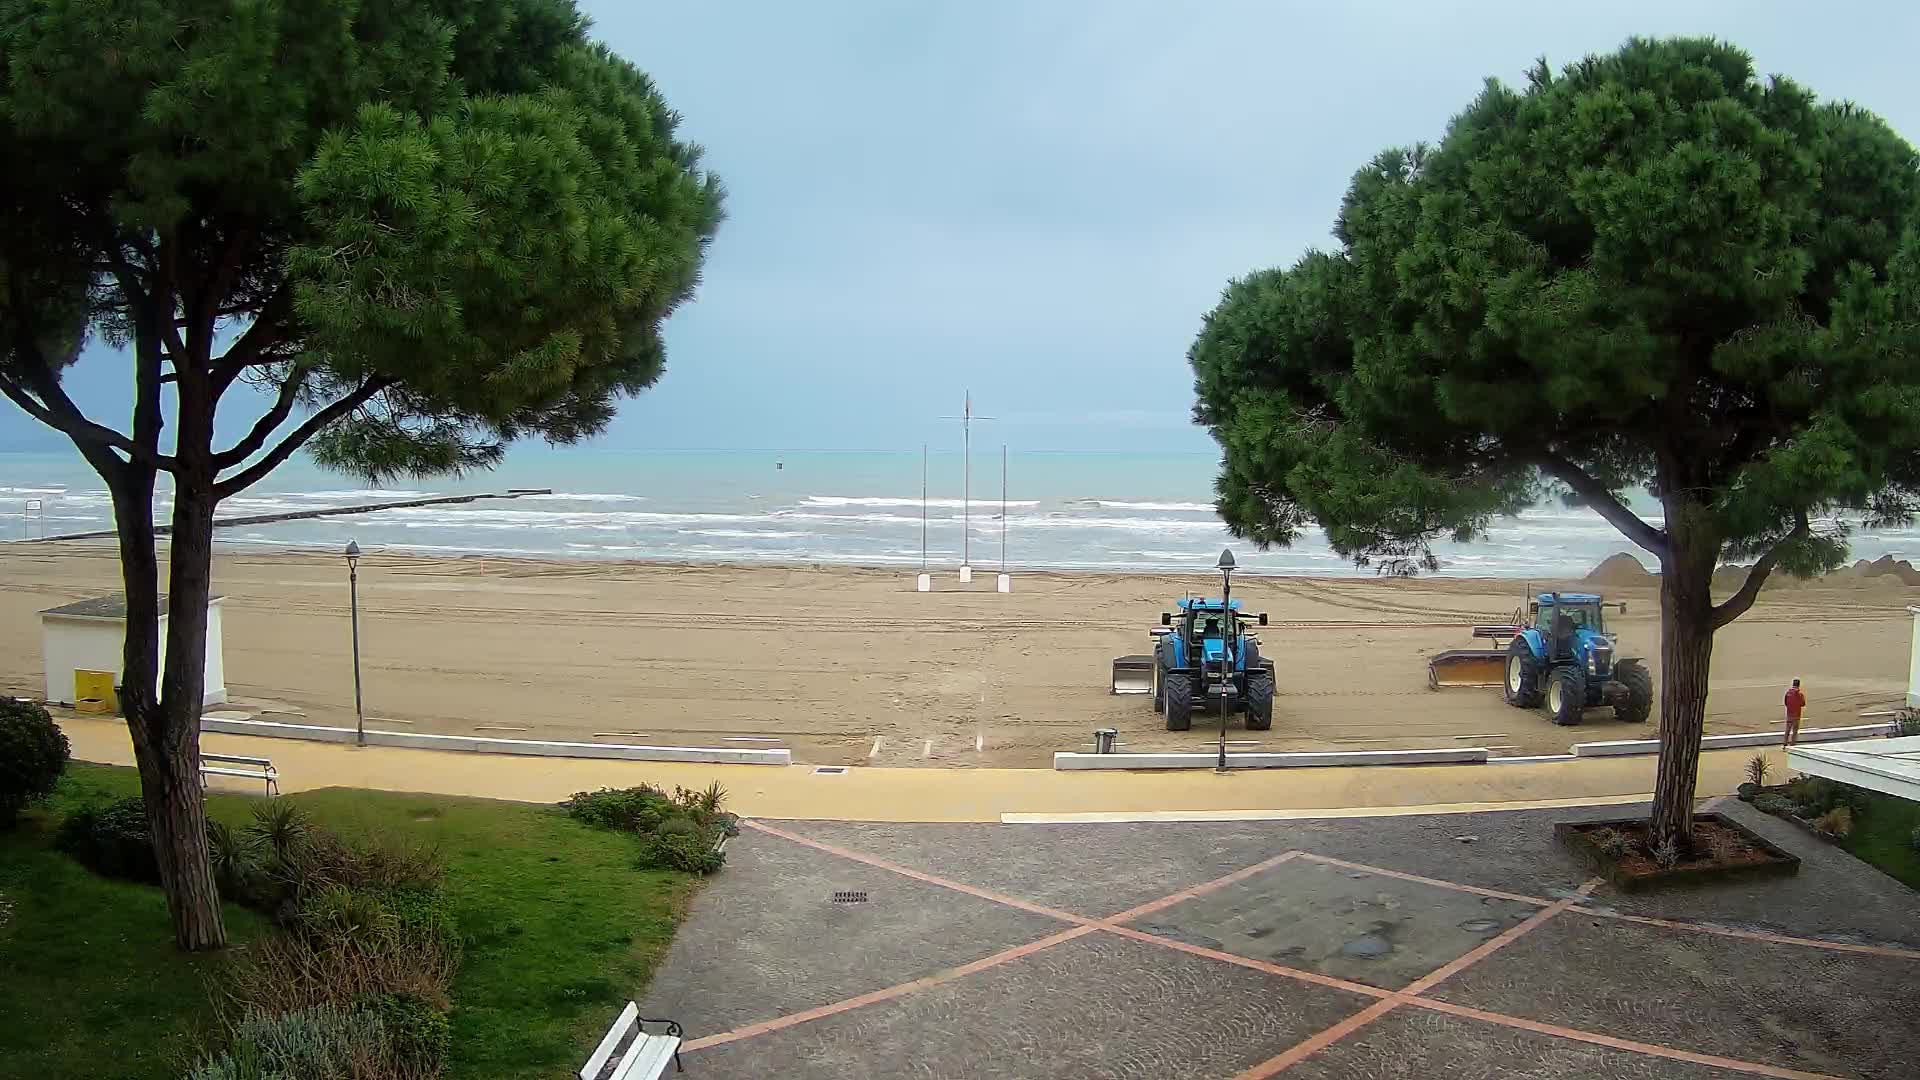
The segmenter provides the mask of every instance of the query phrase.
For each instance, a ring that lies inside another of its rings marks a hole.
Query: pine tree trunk
[[[178,948],[186,950],[216,949],[227,944],[220,906],[211,871],[199,774],[198,727],[204,675],[206,608],[210,577],[212,498],[191,499],[183,489],[176,500],[170,564],[167,672],[159,672],[159,575],[152,516],[154,477],[152,470],[131,469],[113,491],[127,613],[120,695],[142,783],[143,801]]]
[[[1668,502],[1666,527],[1671,548],[1661,567],[1661,623],[1660,750],[1650,826],[1654,842],[1672,841],[1683,853],[1692,850],[1694,806],[1701,741],[1704,730],[1713,639],[1711,580],[1719,549],[1718,538],[1698,528],[1699,510],[1676,499]]]

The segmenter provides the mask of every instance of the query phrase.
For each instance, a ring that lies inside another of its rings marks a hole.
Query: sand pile
[[[1599,564],[1582,579],[1585,584],[1616,588],[1652,585],[1654,577],[1633,555],[1623,552],[1610,556]]]
[[[1868,562],[1864,560],[1855,563],[1852,569],[1857,576],[1869,578],[1874,577],[1891,576],[1898,579],[1903,585],[1920,585],[1920,572],[1908,560],[1896,560],[1890,555],[1883,555],[1878,559]]]

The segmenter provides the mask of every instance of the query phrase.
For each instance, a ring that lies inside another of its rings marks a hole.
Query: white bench
[[[680,1025],[673,1021],[650,1020],[640,1016],[635,1002],[629,1002],[578,1074],[579,1080],[655,1080],[663,1074],[668,1062],[672,1061],[677,1071],[684,1071],[677,1053],[683,1037]],[[663,1033],[650,1034],[645,1027],[649,1023],[663,1026]]]
[[[200,770],[203,789],[208,775],[214,775],[238,777],[265,782],[267,797],[278,795],[277,771],[269,759],[252,757],[212,754],[202,752]],[[205,764],[208,762],[221,763],[216,765]]]

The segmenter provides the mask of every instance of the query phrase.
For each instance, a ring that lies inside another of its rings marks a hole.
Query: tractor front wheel
[[[1168,731],[1185,731],[1190,729],[1192,704],[1190,680],[1184,673],[1165,673],[1162,677],[1163,711]]]
[[[1249,672],[1247,676],[1246,727],[1252,731],[1269,731],[1272,725],[1275,688],[1274,676],[1271,671],[1263,669]]]
[[[1509,645],[1506,667],[1506,675],[1503,685],[1503,696],[1507,704],[1521,708],[1534,708],[1539,706],[1541,699],[1540,677],[1537,663],[1524,638],[1516,638]]]
[[[1650,718],[1653,701],[1653,682],[1650,672],[1638,661],[1629,660],[1620,662],[1615,668],[1615,679],[1624,685],[1628,691],[1627,701],[1615,707],[1617,719],[1633,723],[1644,723]]]
[[[1553,671],[1547,691],[1547,707],[1553,723],[1562,726],[1573,726],[1581,723],[1586,699],[1586,688],[1584,675],[1577,667],[1563,666]]]

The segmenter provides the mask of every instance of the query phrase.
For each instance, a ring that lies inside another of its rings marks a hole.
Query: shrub
[[[1790,782],[1788,795],[1801,809],[1802,817],[1818,817],[1837,807],[1847,807],[1855,817],[1865,812],[1870,802],[1867,793],[1858,788],[1820,777],[1800,777]]]
[[[687,818],[676,818],[666,822],[655,832],[642,838],[639,866],[648,869],[667,869],[705,875],[720,870],[725,856],[713,850],[714,839]],[[678,826],[680,821],[696,827],[690,832]]]
[[[232,957],[220,971],[211,989],[229,1015],[276,1014],[331,1003],[372,1000],[386,994],[408,994],[441,1009],[448,1007],[450,985],[458,964],[457,946],[443,936],[408,932],[374,898],[364,896],[330,896],[302,908],[301,918],[290,931],[267,936]]]
[[[251,831],[234,829],[223,822],[208,822],[208,836],[211,862],[217,886],[223,898],[253,907],[270,887],[267,877],[266,846],[259,836]]]
[[[1891,724],[1890,736],[1901,737],[1920,736],[1920,710],[1909,708],[1902,708],[1897,713]]]
[[[1748,781],[1738,785],[1736,791],[1737,797],[1743,801],[1752,802],[1760,793],[1762,789],[1758,784]]]
[[[1748,762],[1745,770],[1748,781],[1757,787],[1764,786],[1770,769],[1770,764],[1764,754],[1756,754]]]
[[[1588,839],[1597,850],[1604,854],[1616,857],[1628,851],[1629,841],[1626,836],[1610,828],[1593,830],[1588,835]]]
[[[1796,805],[1789,797],[1776,793],[1763,793],[1754,797],[1751,804],[1760,811],[1778,816],[1792,815],[1797,809]]]
[[[1813,823],[1814,828],[1821,833],[1836,838],[1844,838],[1851,833],[1853,825],[1852,809],[1844,805],[1836,805],[1818,817]]]
[[[285,1078],[371,1078],[393,1075],[383,1066],[391,1056],[379,1014],[369,1011],[356,1012],[336,1005],[320,1005],[275,1016],[254,1013],[233,1026],[229,1049],[196,1065],[187,1075],[187,1080],[281,1080]]]
[[[1910,834],[1910,845],[1916,853],[1920,853],[1920,827],[1915,827]]]
[[[1667,839],[1650,849],[1649,854],[1656,867],[1662,870],[1670,870],[1676,868],[1679,864],[1681,856],[1680,850],[1675,842],[1671,839]]]
[[[11,827],[25,806],[50,794],[70,759],[69,741],[45,709],[38,704],[0,696],[0,828]]]
[[[56,834],[56,846],[96,873],[109,877],[151,883],[159,882],[159,872],[143,801],[135,795],[102,807],[84,807],[68,815]]]
[[[426,1076],[436,1075],[450,1048],[451,1032],[449,1017],[425,1000],[410,994],[393,993],[382,995],[371,1003],[370,1010],[379,1020],[390,1056],[398,1066],[409,1067]]]
[[[624,789],[604,788],[597,791],[576,793],[560,804],[570,817],[594,827],[618,831],[649,832],[663,820],[676,812],[675,801],[647,784]]]

